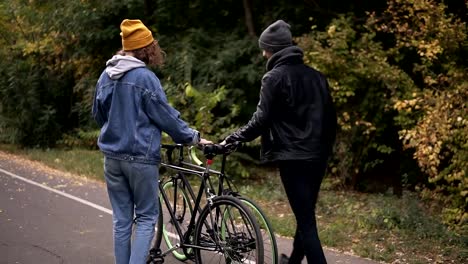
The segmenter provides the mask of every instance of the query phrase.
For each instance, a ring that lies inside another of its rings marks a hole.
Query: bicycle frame
[[[162,167],[177,171],[177,176],[171,176],[169,181],[173,181],[176,194],[178,186],[177,181],[181,180],[184,185],[189,192],[189,194],[193,200],[195,200],[193,211],[188,227],[186,233],[190,234],[195,230],[196,222],[197,212],[201,212],[201,200],[204,194],[206,195],[208,201],[215,196],[209,193],[209,188],[207,188],[207,181],[209,177],[209,165],[205,168],[198,166],[204,171],[185,168],[177,165],[171,164],[172,160],[171,156],[174,149],[178,148],[182,152],[184,146],[180,145],[163,145],[162,147],[166,149],[168,153],[167,153],[170,163],[161,162],[161,167]],[[208,250],[207,248],[195,245],[190,242],[190,236],[185,236],[179,224],[174,224],[181,242],[183,241],[182,245],[177,246],[163,253],[162,256],[164,256],[168,253],[180,247],[195,248],[204,250]],[[163,183],[161,179],[159,182],[159,187],[160,193],[169,212],[171,218],[174,223],[177,223],[177,218],[171,205],[168,196],[163,188]],[[192,174],[201,177],[202,181],[197,196],[193,191],[191,185],[185,175],[186,174]],[[175,195],[174,200],[177,199]],[[183,156],[183,153],[180,154]]]
[[[177,176],[172,176],[172,180],[180,178],[183,186],[190,186],[186,188],[192,200],[195,200],[195,196],[186,176],[190,174],[202,175],[203,181],[203,188],[207,188],[211,195],[215,195],[220,196],[225,195],[237,197],[253,208],[258,213],[263,225],[264,226],[269,238],[265,240],[272,253],[272,262],[277,264],[277,247],[271,225],[261,211],[261,209],[250,200],[241,196],[233,183],[225,173],[225,169],[227,157],[230,153],[236,149],[238,145],[229,146],[225,149],[212,149],[206,152],[205,151],[205,147],[203,147],[203,151],[205,158],[207,158],[206,164],[199,160],[195,153],[195,150],[193,146],[189,148],[189,157],[188,162],[184,160],[184,152],[187,148],[181,145],[166,145],[165,148],[168,149],[168,163],[161,163],[163,167],[173,169],[177,171]],[[209,160],[216,155],[222,155],[221,167],[219,171],[209,168],[213,160]],[[173,159],[171,151],[175,149],[179,149],[178,157]],[[216,176],[218,181],[217,187],[212,181],[211,175]],[[211,217],[214,215],[218,217],[219,212],[217,210]],[[194,209],[194,211],[200,210],[199,214],[202,208],[198,207],[198,209]],[[214,194],[210,192],[216,189],[218,189]],[[196,204],[200,204],[200,200],[197,200]],[[174,163],[174,159],[178,160]],[[184,243],[190,242],[186,240]]]
[[[227,185],[227,189],[231,190],[232,191],[233,189],[233,185],[232,183],[226,175],[225,173],[225,169],[227,154],[222,154],[221,168],[220,171],[212,170],[211,168],[208,172],[211,174],[219,176],[218,177],[218,189],[217,193],[218,195],[222,195],[226,189],[224,186],[225,182]],[[180,164],[187,167],[198,170],[202,170],[206,168],[201,166],[203,164],[202,162],[198,160],[198,158],[192,156],[192,152],[190,156],[194,160],[192,161],[198,163],[196,164],[195,164],[183,161],[183,157],[179,157]],[[208,181],[209,183],[213,188],[213,184],[211,184],[211,181],[209,177]],[[192,151],[192,146],[188,151]],[[238,192],[232,192],[235,193],[235,194]]]
[[[227,155],[223,154],[222,157],[221,170],[217,171],[210,168],[209,169],[209,165],[205,167],[201,166],[203,164],[198,165],[188,162],[184,161],[183,151],[185,147],[182,145],[164,145],[162,147],[167,149],[172,148],[168,154],[168,163],[162,162],[160,166],[178,171],[178,174],[188,173],[189,174],[194,174],[202,176],[204,172],[207,175],[206,180],[210,183],[206,186],[214,187],[209,176],[212,175],[217,175],[219,179],[218,186],[218,190],[217,194],[221,195],[224,190],[224,181],[226,182],[229,189],[232,189],[232,184],[224,173],[225,169],[226,159]],[[179,150],[178,164],[175,164],[172,160],[172,150],[176,148],[180,149]],[[193,192],[192,188],[188,188],[191,198],[195,201],[195,195]],[[186,177],[182,177],[184,178],[184,184],[190,185]]]

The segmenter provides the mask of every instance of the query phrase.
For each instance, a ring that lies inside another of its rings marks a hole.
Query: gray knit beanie
[[[259,47],[264,50],[269,51],[274,53],[287,47],[292,45],[292,36],[290,30],[290,25],[282,20],[278,20],[269,26],[264,30],[260,36],[259,41]]]

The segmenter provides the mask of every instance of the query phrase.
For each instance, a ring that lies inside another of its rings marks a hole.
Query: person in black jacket
[[[301,263],[302,259],[306,256],[308,263],[327,263],[318,235],[316,224],[315,207],[321,183],[326,170],[328,158],[332,151],[336,134],[336,113],[328,87],[328,83],[323,74],[303,63],[303,50],[293,44],[290,25],[279,19],[264,30],[259,39],[259,46],[263,51],[263,56],[268,59],[266,64],[267,72],[263,77],[261,83],[260,97],[256,111],[248,123],[227,137],[222,144],[237,142],[249,142],[261,135],[261,161],[266,162],[277,162],[282,182],[297,223],[292,252],[289,258],[284,253],[281,257],[281,263]]]

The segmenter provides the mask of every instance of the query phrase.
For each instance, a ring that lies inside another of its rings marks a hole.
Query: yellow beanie
[[[139,19],[133,20],[126,19],[122,21],[120,26],[121,30],[122,44],[123,50],[127,51],[134,50],[145,47],[151,44],[154,40],[151,32]]]

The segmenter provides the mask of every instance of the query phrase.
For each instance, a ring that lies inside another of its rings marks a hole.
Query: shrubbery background
[[[123,18],[140,18],[152,29],[168,56],[165,68],[156,70],[172,103],[189,123],[213,141],[220,140],[231,131],[248,120],[257,103],[260,80],[265,70],[265,63],[257,46],[257,36],[269,23],[281,18],[290,23],[297,43],[304,49],[306,62],[327,75],[338,111],[339,133],[329,177],[334,177],[338,186],[363,191],[387,191],[390,187],[397,196],[405,189],[416,191],[423,197],[444,204],[443,216],[447,224],[456,229],[466,229],[468,218],[468,113],[468,70],[467,6],[465,1],[450,1],[448,6],[438,1],[422,0],[398,0],[361,2],[317,1],[234,1],[140,1],[134,0],[112,1],[75,0],[71,1],[1,0],[0,6],[0,141],[28,147],[79,147],[94,148],[98,131],[90,116],[90,110],[95,83],[106,62],[120,47],[119,24]],[[258,141],[247,145],[237,157],[238,176],[256,178],[245,169],[258,161]]]

